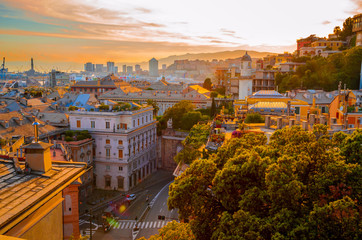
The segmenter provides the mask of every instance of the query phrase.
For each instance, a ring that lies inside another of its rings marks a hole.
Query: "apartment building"
[[[127,191],[135,186],[151,173],[156,170],[157,165],[156,160],[156,122],[153,118],[153,107],[147,107],[132,111],[106,112],[71,112],[69,116],[70,126],[70,130],[88,130],[95,141],[95,148],[94,161],[95,165],[94,174],[94,179],[97,188],[102,189]]]

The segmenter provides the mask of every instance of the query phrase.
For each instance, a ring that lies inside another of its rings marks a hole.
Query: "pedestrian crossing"
[[[153,229],[151,228],[159,229],[166,225],[166,224],[171,221],[152,221],[138,222],[137,225],[136,225],[136,221],[129,221],[125,220],[127,221],[119,221],[111,223],[110,224],[112,229],[132,229],[136,227],[137,226],[140,229]]]

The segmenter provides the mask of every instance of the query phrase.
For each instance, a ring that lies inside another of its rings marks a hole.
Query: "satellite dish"
[[[343,106],[341,106],[340,109],[340,111],[343,111]]]

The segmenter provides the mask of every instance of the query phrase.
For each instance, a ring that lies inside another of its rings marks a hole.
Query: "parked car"
[[[134,194],[131,194],[127,195],[127,200],[130,201],[135,200],[136,199],[136,195]]]

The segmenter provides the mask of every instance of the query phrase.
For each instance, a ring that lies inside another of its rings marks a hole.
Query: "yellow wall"
[[[325,46],[331,48],[331,49],[336,51],[339,50],[340,47],[343,46],[343,42],[341,41],[316,41],[311,44],[312,47],[318,47],[322,46],[321,47]]]
[[[56,196],[55,196],[31,214],[16,225],[10,230],[6,234],[7,236],[11,236],[23,238],[29,240],[39,240],[43,239],[52,240],[59,240],[63,239],[63,218],[62,203],[63,199],[60,191]]]

